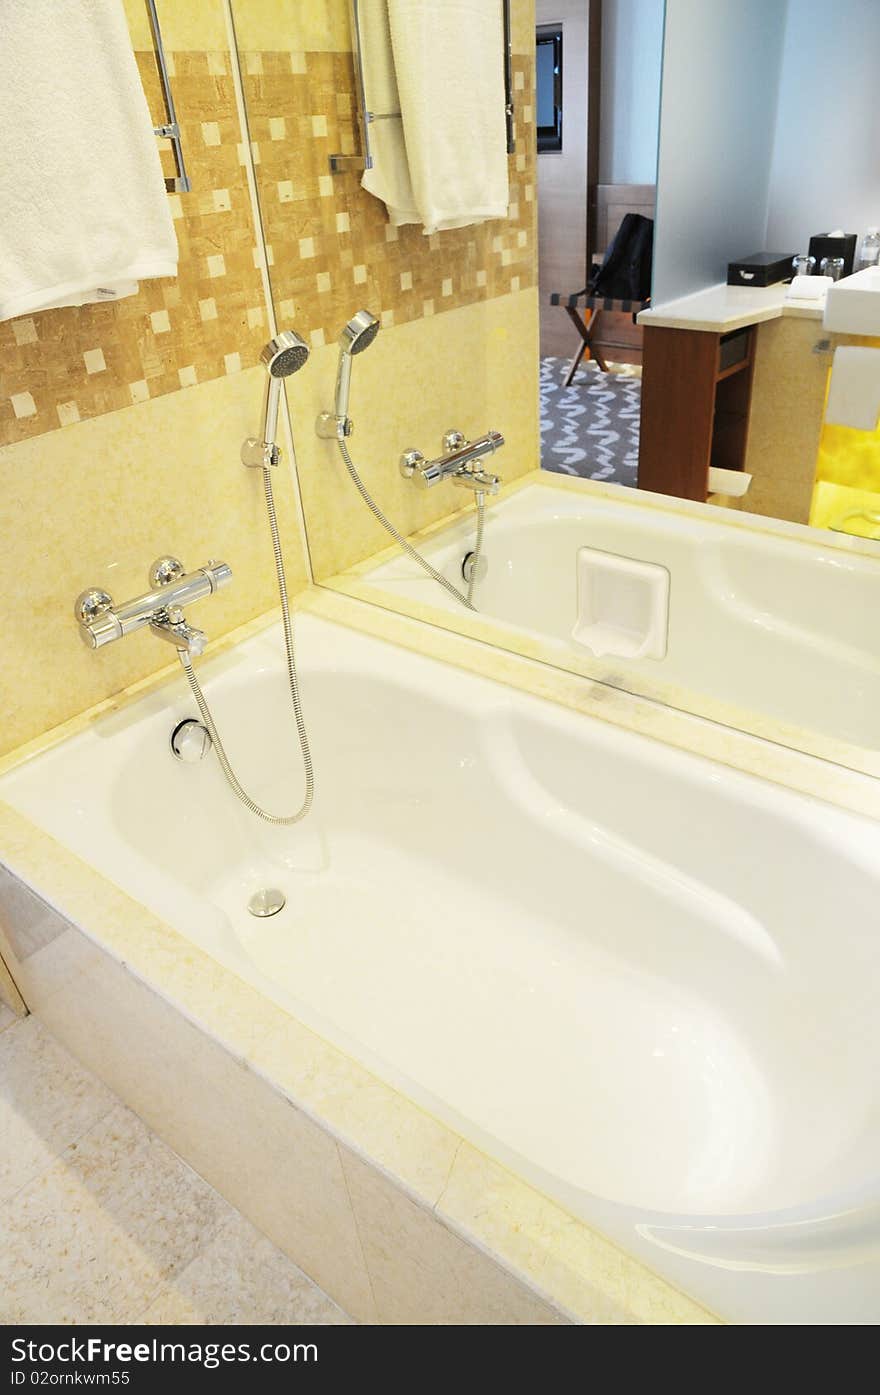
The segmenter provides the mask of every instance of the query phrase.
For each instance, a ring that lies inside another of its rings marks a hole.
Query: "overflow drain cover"
[[[286,902],[286,898],[283,892],[275,888],[263,888],[254,893],[248,901],[248,910],[252,915],[262,918],[273,916],[282,910]]]

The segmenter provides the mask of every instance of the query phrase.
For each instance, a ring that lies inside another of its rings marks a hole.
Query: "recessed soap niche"
[[[577,620],[572,632],[572,640],[590,650],[596,657],[615,656],[630,659],[647,658],[662,659],[666,656],[669,615],[670,573],[664,566],[613,554],[589,547],[580,547],[577,554]]]

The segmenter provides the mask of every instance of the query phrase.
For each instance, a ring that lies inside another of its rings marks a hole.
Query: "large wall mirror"
[[[376,0],[326,0],[316,7],[232,0],[272,301],[279,329],[294,328],[311,344],[311,364],[286,384],[311,562],[317,582],[576,673],[876,774],[880,772],[875,726],[880,568],[879,299],[880,155],[872,132],[880,8],[873,0],[839,0],[833,11],[816,0],[508,0],[461,7]]]

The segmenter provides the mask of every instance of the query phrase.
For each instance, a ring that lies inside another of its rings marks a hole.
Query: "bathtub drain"
[[[275,888],[263,888],[254,893],[248,901],[248,912],[256,917],[263,918],[273,916],[282,910],[286,902],[286,898],[283,892]]]

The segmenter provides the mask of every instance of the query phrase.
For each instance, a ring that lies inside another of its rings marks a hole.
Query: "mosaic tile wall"
[[[335,338],[357,300],[380,313],[386,327],[533,286],[536,274],[535,162],[531,63],[523,54],[514,58],[518,150],[510,159],[510,218],[426,238],[418,227],[391,229],[381,203],[361,190],[358,174],[329,175],[328,156],[357,151],[352,57],[348,52],[252,52],[243,54],[244,82],[278,320],[294,324],[317,345]],[[175,96],[193,192],[170,197],[180,251],[178,278],[143,282],[138,295],[114,303],[54,310],[0,322],[0,446],[26,439],[252,366],[267,335],[267,321],[228,51],[177,51],[169,54]],[[159,119],[162,105],[154,54],[143,50],[136,54],[151,110]],[[162,154],[167,173],[174,173],[170,147]]]
[[[266,337],[266,315],[228,52],[171,52],[173,88],[193,192],[170,197],[180,251],[179,277],[143,282],[137,295],[115,303],[53,310],[0,323],[0,445],[39,435],[119,408],[231,373],[253,364]],[[153,51],[136,54],[151,111],[158,120],[164,112]],[[167,173],[174,173],[170,148],[163,155]]]
[[[329,174],[329,155],[358,152],[353,64],[350,52],[282,52],[245,52],[242,56],[244,85],[275,307],[280,322],[294,325],[317,345],[333,340],[358,304],[380,314],[386,327],[532,287],[536,281],[536,229],[533,67],[526,55],[513,57],[517,152],[510,157],[510,218],[426,237],[419,226],[391,227],[383,204],[361,188],[359,173]]]

